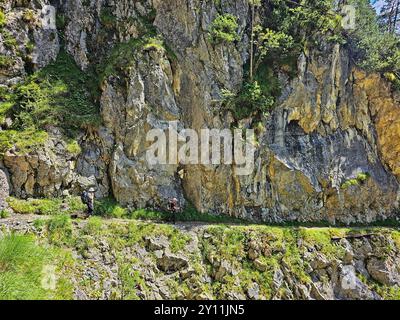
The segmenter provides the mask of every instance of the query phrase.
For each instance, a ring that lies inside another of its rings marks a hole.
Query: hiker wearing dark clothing
[[[178,200],[175,198],[174,198],[170,200],[168,206],[168,211],[170,212],[172,221],[175,225],[176,221],[176,216],[177,214],[180,210],[178,203]]]
[[[88,191],[84,191],[81,196],[81,199],[83,203],[87,206],[87,213],[90,217],[91,216],[94,214],[94,206],[95,194],[95,190],[94,188],[90,188]]]

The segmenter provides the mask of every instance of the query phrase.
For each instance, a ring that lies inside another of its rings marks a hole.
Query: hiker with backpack
[[[174,224],[176,224],[176,218],[177,214],[180,210],[179,203],[178,205],[178,200],[175,198],[174,198],[170,200],[168,204],[168,211],[169,211],[171,215],[171,219]]]
[[[93,188],[88,188],[90,189],[86,191],[85,189],[81,195],[81,199],[83,203],[87,206],[87,214],[88,216],[92,216],[94,213],[94,207],[95,193],[95,189]]]

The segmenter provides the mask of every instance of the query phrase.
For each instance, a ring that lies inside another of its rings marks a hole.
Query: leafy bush
[[[67,53],[61,52],[55,62],[30,76],[22,83],[15,86],[7,95],[6,99],[0,103],[0,119],[7,117],[13,118],[13,123],[11,129],[0,131],[0,153],[14,145],[22,151],[30,147],[34,148],[46,141],[47,137],[45,131],[48,126],[57,126],[64,129],[67,135],[73,137],[79,129],[89,126],[97,126],[100,122],[98,106],[93,102],[97,91],[93,85],[98,85],[90,76],[82,72]]]
[[[66,27],[67,23],[67,19],[65,15],[66,14],[57,14],[56,19],[56,26],[58,30],[62,30]]]
[[[77,140],[73,139],[69,139],[66,150],[70,153],[76,156],[78,156],[82,151],[81,147],[78,142]]]
[[[221,42],[230,43],[239,40],[238,29],[238,18],[233,15],[229,14],[225,14],[221,15],[218,15],[214,20],[211,25],[209,33],[210,38],[212,42],[217,43],[223,43]]]
[[[275,100],[272,95],[268,96],[264,94],[262,89],[260,85],[257,80],[245,83],[241,91],[237,94],[233,94],[232,92],[225,90],[222,91],[222,102],[225,109],[232,111],[236,119],[241,119],[250,115],[253,113],[258,112],[265,114],[270,111],[270,110],[274,104]]]
[[[44,131],[37,131],[33,129],[29,129],[20,131],[14,130],[6,130],[0,131],[0,155],[4,153],[11,148],[15,146],[17,153],[26,153],[31,151],[42,145],[46,142],[48,138],[48,134]]]
[[[10,215],[8,211],[4,210],[0,210],[0,219],[4,219],[9,217],[9,215]]]
[[[1,54],[0,57],[0,68],[8,68],[12,66],[13,64],[13,59],[11,57],[4,55]]]
[[[2,33],[3,37],[3,41],[4,45],[10,49],[15,48],[17,45],[17,41],[10,32],[4,31]]]
[[[343,189],[347,189],[352,186],[357,186],[363,183],[367,180],[368,180],[370,176],[369,173],[359,173],[356,178],[353,178],[346,181],[342,184],[341,188]]]
[[[28,9],[24,11],[23,15],[23,19],[24,21],[30,23],[28,22],[33,22],[35,19],[35,11],[31,9]]]
[[[280,31],[275,31],[268,28],[264,29],[260,26],[254,28],[255,37],[256,57],[254,69],[255,73],[267,56],[281,57],[283,55],[288,53],[290,49],[294,47],[294,41],[292,36]]]
[[[66,52],[61,52],[55,62],[33,75],[23,84],[16,87],[16,98],[14,96],[16,116],[16,124],[19,128],[36,127],[42,128],[49,124],[59,126],[70,132],[81,128],[87,125],[97,125],[99,122],[99,112],[97,107],[93,102],[95,92],[91,84],[93,79],[78,68],[72,58]]]
[[[110,29],[114,27],[116,23],[117,20],[115,16],[113,15],[112,10],[111,8],[105,7],[106,8],[102,8],[99,18],[100,18],[100,22],[107,28]]]
[[[107,56],[98,67],[99,79],[101,83],[111,75],[115,75],[120,73],[120,71],[125,70],[131,66],[135,61],[136,54],[139,49],[142,48],[145,43],[144,39],[132,39],[127,42],[117,44],[112,48]]]
[[[126,71],[136,63],[139,55],[144,51],[154,50],[164,52],[171,60],[176,60],[176,54],[166,45],[161,37],[156,35],[153,31],[149,31],[149,33],[139,38],[116,44],[109,52],[102,62],[97,68],[100,83],[101,83],[110,76],[120,74]]]

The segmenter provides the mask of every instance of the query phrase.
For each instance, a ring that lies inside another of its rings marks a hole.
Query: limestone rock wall
[[[48,140],[43,147],[37,148],[28,154],[21,153],[13,149],[6,152],[3,158],[4,166],[10,174],[10,181],[13,188],[13,195],[21,198],[36,197],[60,197],[69,195],[75,193],[79,193],[84,189],[91,187],[97,188],[97,197],[104,197],[108,195],[109,189],[106,161],[104,150],[100,146],[100,139],[96,133],[97,140],[91,135],[82,136],[80,140],[83,146],[82,152],[78,154],[71,153],[68,149],[67,143],[63,139],[62,135],[57,129],[53,129],[50,133]]]

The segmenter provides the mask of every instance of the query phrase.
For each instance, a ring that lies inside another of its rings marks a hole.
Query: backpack
[[[88,195],[86,191],[84,191],[81,195],[81,199],[82,203],[87,205],[88,203]]]

